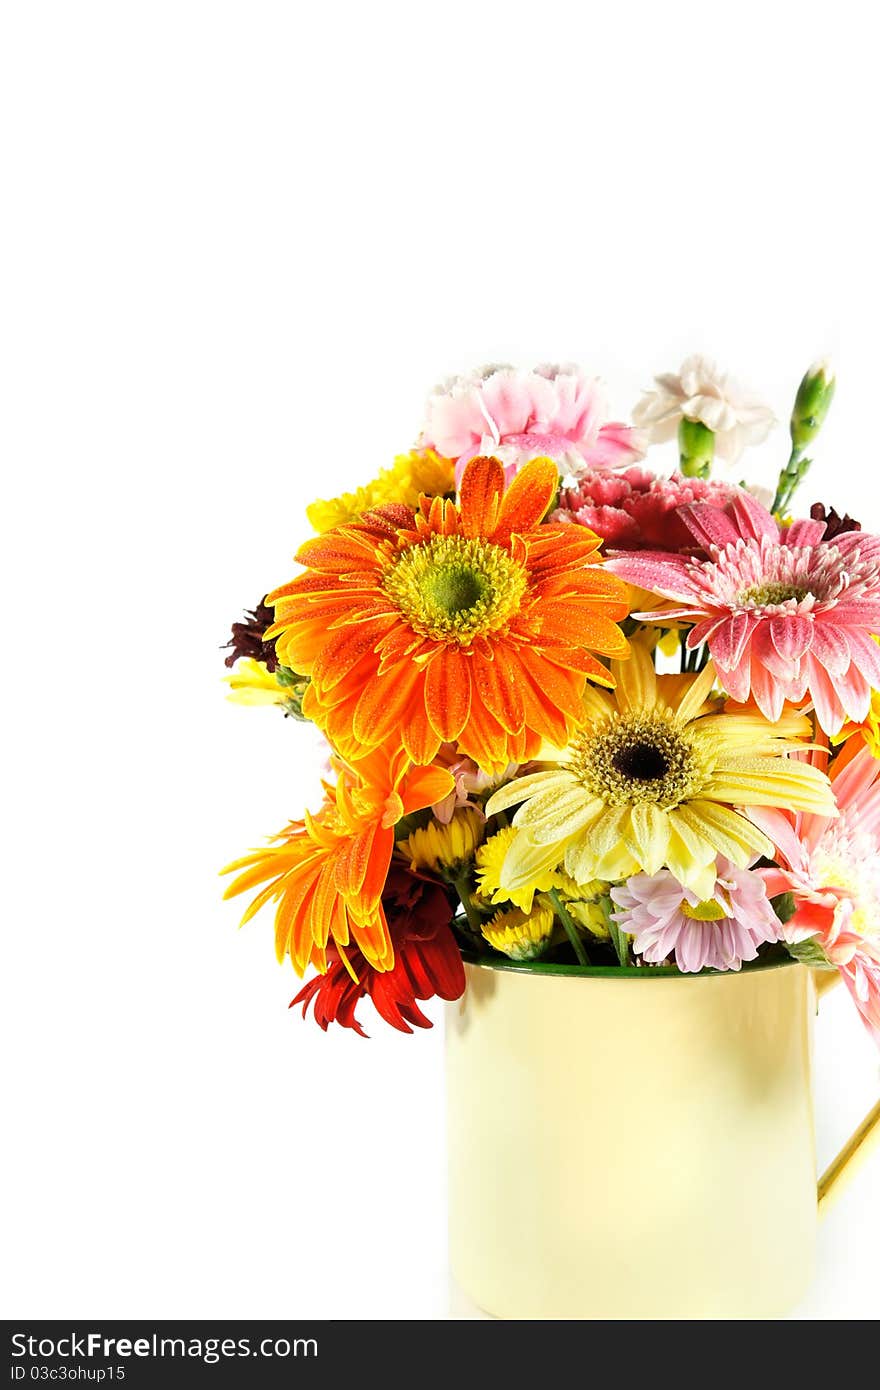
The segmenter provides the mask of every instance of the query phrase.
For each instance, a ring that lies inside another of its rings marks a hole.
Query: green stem
[[[780,473],[776,491],[771,509],[775,513],[784,515],[791,503],[798,487],[805,477],[811,465],[811,460],[804,457],[802,447],[793,445],[789,460]]]
[[[603,897],[600,901],[600,907],[613,945],[618,958],[619,963],[623,968],[631,965],[629,945],[629,937],[612,917],[609,898]]]
[[[549,894],[555,910],[565,930],[579,963],[583,966],[590,966],[590,960],[584,948],[582,940],[575,924],[566,910],[556,889],[551,887]]]
[[[463,877],[454,881],[453,885],[458,895],[465,912],[469,927],[478,937],[482,938],[482,914],[473,902],[467,877]]]

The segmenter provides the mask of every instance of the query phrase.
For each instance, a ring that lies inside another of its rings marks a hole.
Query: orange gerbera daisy
[[[559,480],[556,465],[546,457],[526,464],[505,492],[503,465],[493,457],[472,459],[462,478],[459,503],[422,497],[417,511],[389,504],[305,544],[296,556],[307,572],[267,596],[277,619],[265,636],[276,641],[280,662],[312,678],[302,709],[348,758],[381,744],[404,748],[415,764],[430,763],[443,742],[453,742],[488,772],[533,757],[544,739],[561,746],[582,716],[581,697],[587,677],[612,686],[608,670],[590,652],[625,657],[628,644],[614,620],[627,616],[626,587],[596,564],[600,542],[587,528],[541,522],[555,498]]]
[[[335,786],[325,785],[325,801],[320,811],[288,826],[271,844],[228,865],[224,873],[241,871],[224,894],[228,898],[264,884],[244,914],[242,925],[270,900],[276,900],[276,955],[281,962],[287,953],[300,976],[310,962],[323,974],[328,967],[327,948],[331,939],[347,966],[346,948],[351,941],[374,970],[385,971],[394,966],[394,951],[381,900],[394,848],[394,826],[403,817],[447,796],[454,784],[451,774],[439,768],[412,765],[402,751],[392,755],[377,749],[354,766],[334,759],[338,779]]]

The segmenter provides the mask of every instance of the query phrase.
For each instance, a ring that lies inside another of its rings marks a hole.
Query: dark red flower
[[[465,978],[461,955],[450,925],[454,913],[449,894],[442,883],[416,875],[399,863],[392,862],[381,901],[396,954],[393,969],[381,973],[371,968],[357,947],[346,947],[346,955],[358,981],[353,979],[333,944],[327,947],[328,970],[307,982],[290,1005],[302,1004],[304,1018],[311,1002],[315,1020],[324,1031],[332,1021],[366,1036],[356,1017],[357,1004],[368,995],[382,1018],[398,1030],[409,1033],[416,1027],[428,1028],[432,1025],[415,1003],[436,996],[446,1000],[458,999],[465,990]]]
[[[231,640],[224,645],[232,650],[225,660],[225,666],[232,668],[238,659],[246,657],[264,663],[270,672],[274,672],[279,663],[274,639],[267,641],[264,638],[265,631],[274,623],[274,609],[265,603],[265,596],[254,610],[247,611],[245,621],[233,623]]]
[[[861,524],[845,513],[842,518],[833,507],[827,508],[821,503],[814,503],[809,510],[811,519],[825,523],[826,530],[822,538],[824,542],[830,542],[838,535],[853,531],[861,531]]]

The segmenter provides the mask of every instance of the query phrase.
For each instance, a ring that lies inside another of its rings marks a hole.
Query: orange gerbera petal
[[[236,861],[223,872],[240,872],[227,891],[227,897],[264,885],[245,914],[246,921],[258,907],[276,899],[276,951],[280,960],[288,954],[294,967],[301,975],[309,964],[326,970],[328,942],[344,948],[353,940],[376,971],[393,968],[394,956],[381,903],[393,851],[394,829],[387,819],[390,806],[402,815],[445,797],[455,784],[449,771],[432,767],[411,767],[404,753],[377,749],[354,765],[336,762],[338,779],[335,787],[327,787],[327,799],[319,812],[291,825],[275,842]]]
[[[471,705],[471,688],[470,659],[457,647],[447,647],[436,653],[428,666],[425,693],[425,705],[429,720],[441,740],[448,742],[456,740],[466,725]]]
[[[559,474],[556,464],[550,458],[536,458],[525,465],[515,477],[503,497],[496,526],[488,535],[491,540],[500,545],[510,540],[511,534],[529,532],[538,526],[554,500],[559,484]]]
[[[467,465],[461,481],[459,502],[423,496],[415,513],[388,506],[311,541],[299,553],[307,572],[278,591],[273,634],[282,663],[311,678],[302,707],[346,756],[355,759],[383,744],[423,764],[433,760],[441,742],[452,742],[487,771],[497,771],[536,747],[549,733],[568,735],[583,716],[581,698],[587,678],[607,684],[611,677],[592,653],[623,657],[628,647],[614,620],[628,613],[626,584],[599,567],[598,539],[584,528],[544,522],[558,485],[557,469],[550,459],[531,460],[505,490],[504,469],[498,459],[477,456]]]
[[[427,806],[441,802],[453,789],[456,783],[451,773],[445,769],[434,767],[416,766],[405,776],[401,789],[404,814],[408,815]]]
[[[526,714],[521,689],[522,668],[519,660],[514,661],[500,644],[495,652],[493,661],[480,663],[475,674],[478,691],[486,706],[505,730],[511,733],[518,733],[524,726]]]
[[[328,632],[319,652],[311,666],[311,677],[326,691],[331,690],[342,681],[362,658],[375,651],[385,629],[395,622],[392,616],[383,623],[372,623],[350,624]]]
[[[499,459],[489,456],[477,456],[469,464],[461,481],[459,507],[462,531],[466,537],[491,536],[497,523],[500,502],[504,488],[504,469]]]
[[[362,685],[351,718],[353,734],[366,748],[386,742],[399,728],[407,710],[413,688],[421,678],[420,671],[408,664],[400,663],[384,677],[377,674]]]
[[[418,693],[411,703],[402,727],[401,736],[407,754],[415,763],[422,764],[428,763],[436,757],[440,747],[441,739],[429,720],[425,699],[418,697]]]

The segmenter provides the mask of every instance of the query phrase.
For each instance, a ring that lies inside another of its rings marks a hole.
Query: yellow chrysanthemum
[[[486,806],[489,815],[518,804],[513,823],[518,832],[501,872],[501,888],[517,890],[560,863],[577,882],[622,880],[640,871],[653,874],[665,866],[703,900],[712,896],[718,854],[745,868],[756,855],[773,853],[769,839],[737,807],[770,806],[834,816],[836,808],[828,779],[818,768],[788,757],[812,731],[809,719],[790,709],[773,725],[749,708],[717,714],[715,702],[707,703],[715,679],[711,664],[697,676],[657,677],[648,651],[634,642],[629,662],[611,662],[617,687],[613,695],[588,687],[584,696],[585,722],[563,751],[547,749],[542,757],[546,769],[511,782],[494,794]]]
[[[455,493],[454,461],[443,457],[431,450],[416,450],[396,458],[391,468],[381,470],[373,480],[351,493],[344,493],[333,499],[318,499],[307,508],[307,516],[314,529],[321,534],[357,520],[368,510],[390,503],[399,503],[415,509],[421,494],[431,497],[448,495]]]
[[[281,684],[276,673],[270,672],[265,664],[250,658],[241,658],[229,676],[224,677],[230,688],[228,697],[231,701],[244,705],[285,705],[290,696],[290,689]]]
[[[557,875],[558,882],[556,888],[567,912],[574,922],[594,937],[601,940],[610,940],[610,933],[605,913],[600,900],[608,894],[609,884],[596,880],[579,886],[565,871],[560,871]]]
[[[471,808],[465,808],[455,813],[446,825],[433,819],[425,826],[415,830],[396,847],[408,860],[412,869],[457,876],[473,858],[484,832],[485,820],[479,812]]]
[[[562,869],[545,870],[534,875],[524,887],[512,889],[502,886],[501,877],[507,854],[519,834],[513,825],[498,831],[477,848],[475,861],[476,901],[498,906],[511,905],[528,914],[532,911],[535,895],[548,893],[555,889],[571,917],[594,936],[605,940],[610,935],[599,900],[608,890],[608,884],[595,881],[579,885]]]
[[[549,944],[555,928],[555,918],[551,907],[540,905],[527,913],[516,907],[497,913],[482,929],[483,936],[492,947],[515,961],[526,961],[535,959],[542,955]]]
[[[531,911],[535,892],[547,892],[554,887],[560,888],[564,876],[554,869],[545,870],[537,875],[521,888],[514,889],[502,888],[500,876],[509,850],[518,832],[511,825],[498,831],[477,848],[475,863],[476,895],[478,900],[493,905],[511,904],[527,914]]]

